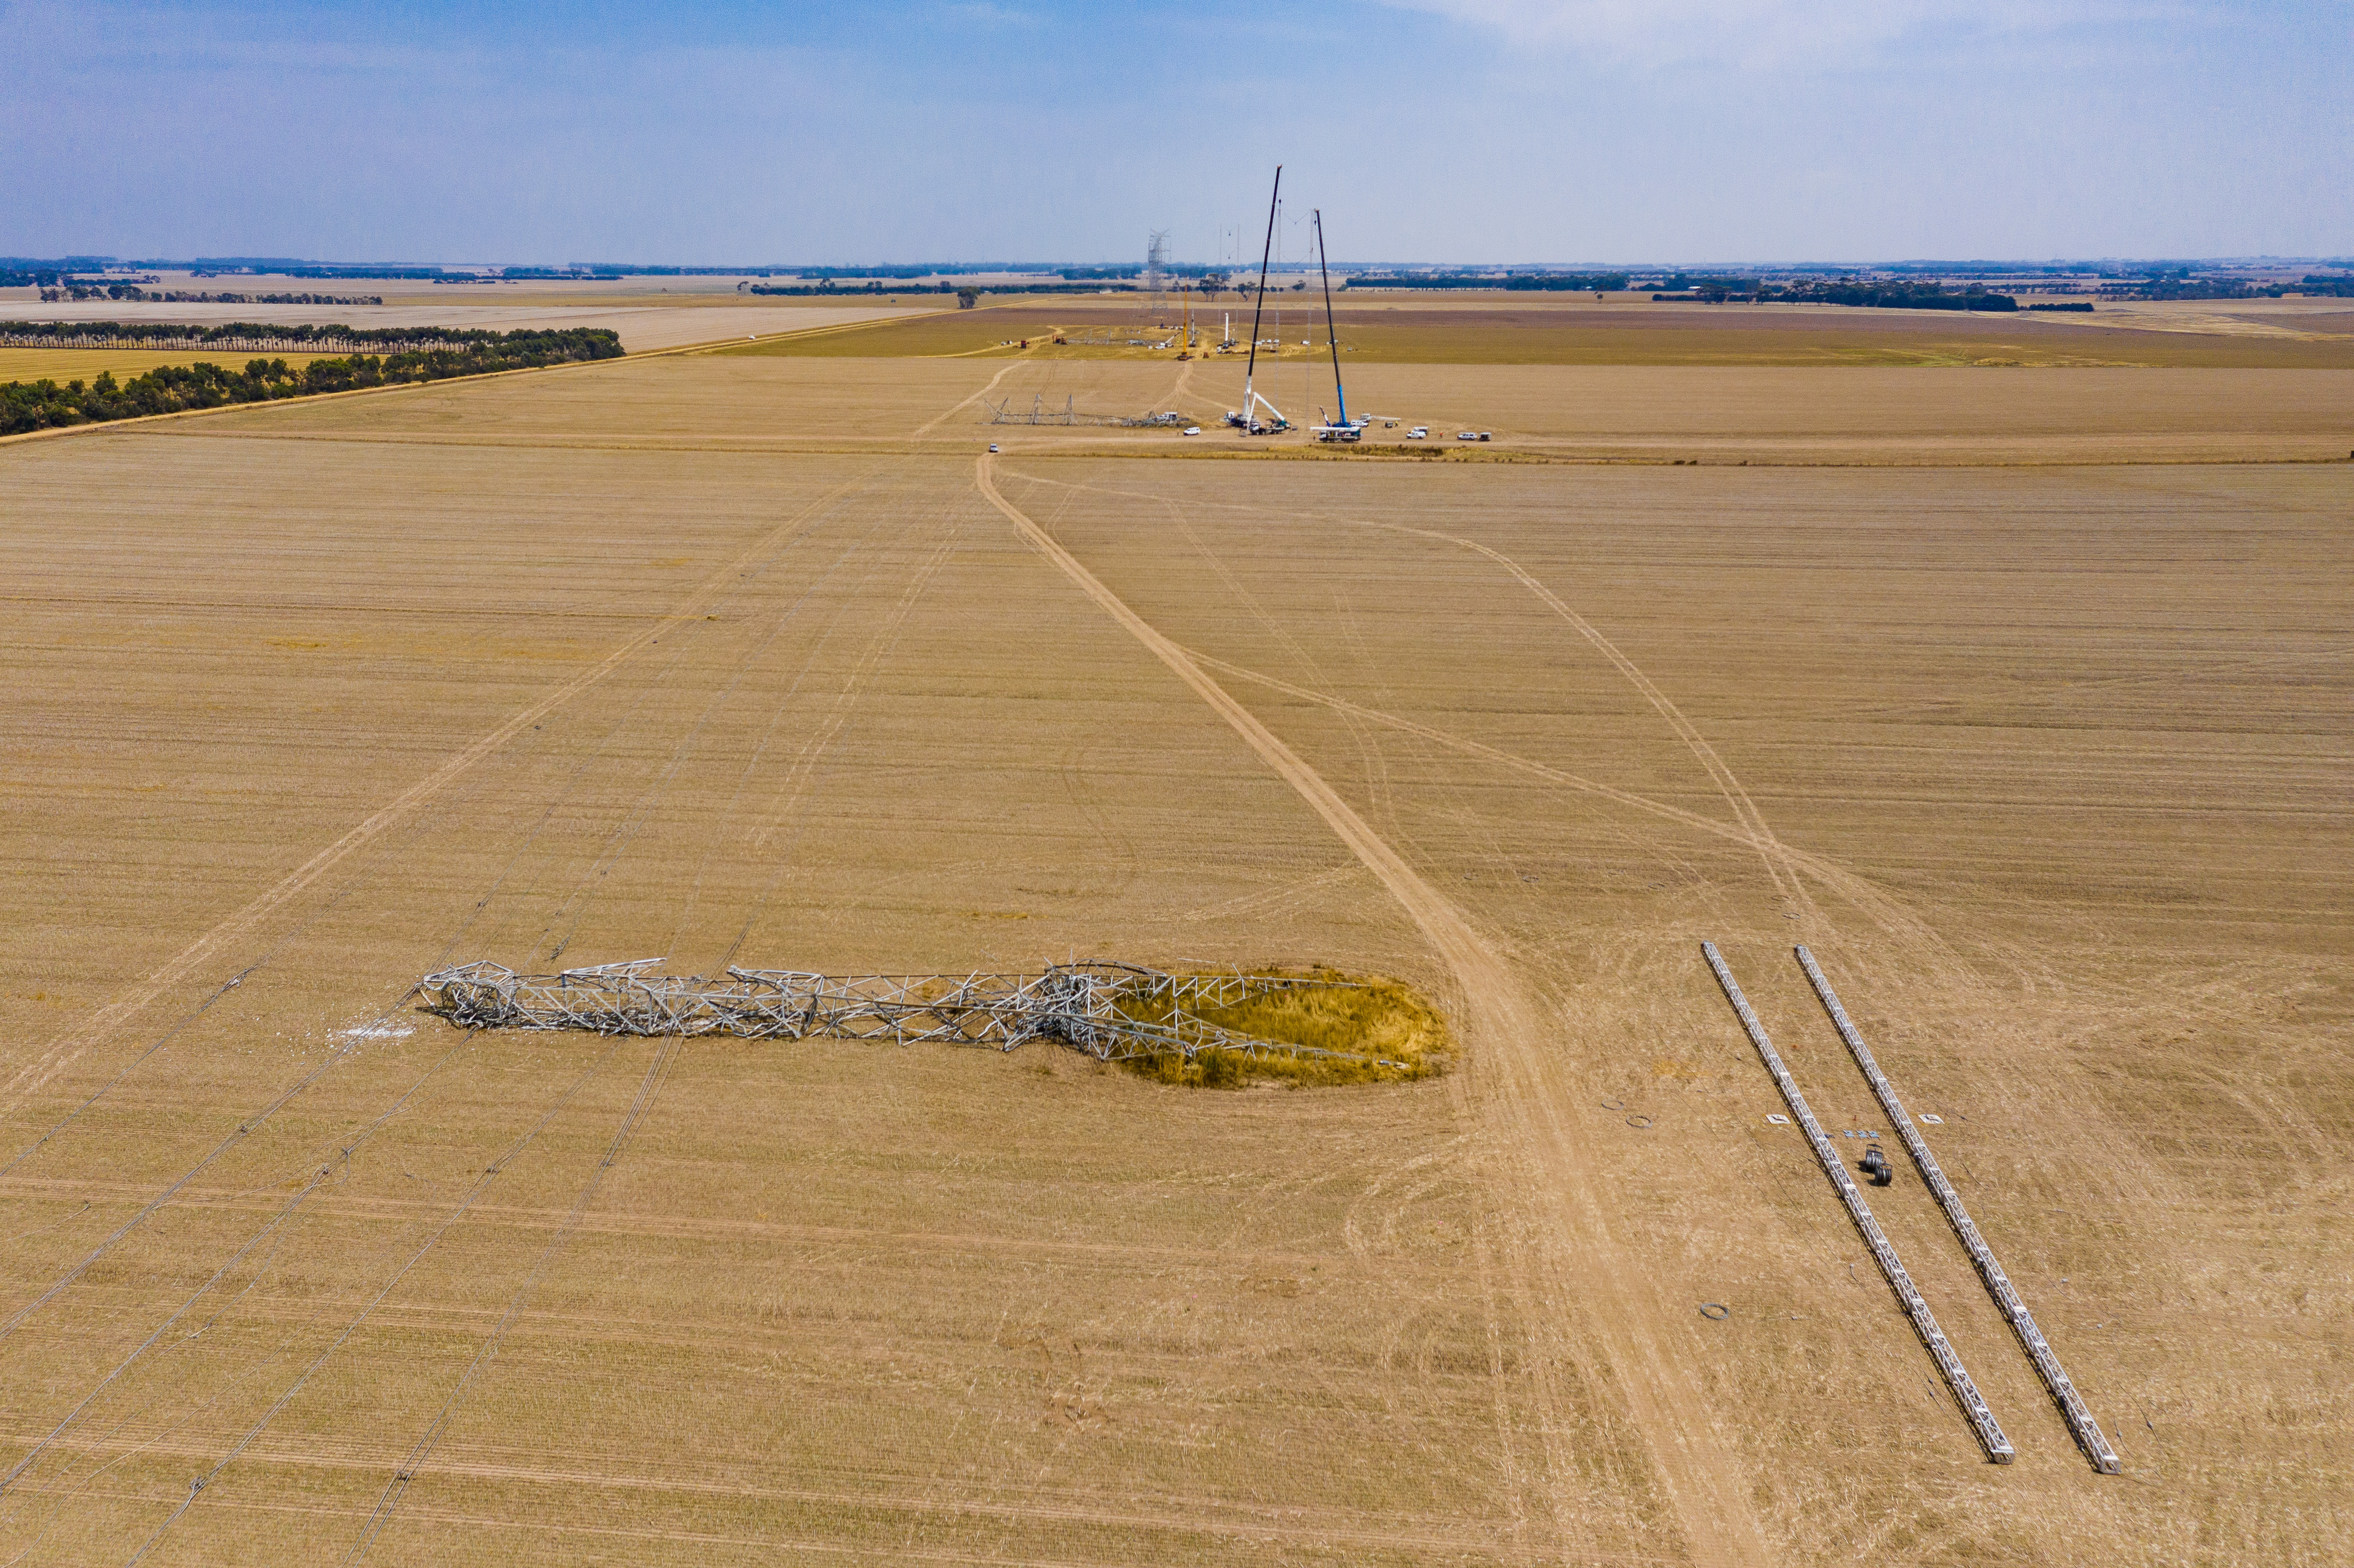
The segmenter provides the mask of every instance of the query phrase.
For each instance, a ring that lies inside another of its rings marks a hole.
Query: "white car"
[[[1428,430],[1426,427],[1416,426],[1407,431],[1405,439],[1416,440],[1428,439]]]
[[[1458,432],[1456,439],[1459,441],[1475,441],[1479,439],[1478,432],[1470,430],[1462,430]]]
[[[999,452],[1000,449],[997,443],[992,442],[988,445],[988,451],[993,454]]]
[[[1182,435],[1189,437],[1202,434],[1200,426],[1189,426],[1182,430]]]

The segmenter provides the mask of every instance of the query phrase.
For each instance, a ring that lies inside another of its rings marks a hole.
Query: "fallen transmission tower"
[[[428,973],[414,989],[425,1010],[463,1027],[582,1031],[609,1035],[726,1035],[749,1039],[827,1038],[987,1046],[1009,1052],[1033,1040],[1055,1040],[1103,1062],[1225,1051],[1256,1060],[1313,1059],[1413,1072],[1413,1064],[1372,1055],[1273,1041],[1230,1031],[1198,1015],[1280,992],[1362,987],[1334,980],[1238,974],[1180,976],[1119,963],[1056,964],[1037,974],[831,977],[797,971],[728,969],[724,981],[652,974],[658,958],[528,977],[484,960]]]
[[[1067,396],[1065,408],[1057,410],[1044,403],[1043,395],[1034,395],[1033,405],[1026,412],[1013,408],[1012,396],[994,403],[982,399],[990,411],[989,424],[997,425],[1144,428],[1172,428],[1187,424],[1186,417],[1175,411],[1150,411],[1135,418],[1075,410],[1075,395]]]

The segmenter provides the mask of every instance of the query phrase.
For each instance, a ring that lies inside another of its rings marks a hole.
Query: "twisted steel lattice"
[[[424,1009],[463,1027],[584,1031],[610,1035],[728,1035],[750,1039],[832,1038],[987,1046],[1009,1052],[1033,1040],[1055,1040],[1106,1063],[1172,1054],[1190,1059],[1205,1051],[1231,1052],[1252,1059],[1308,1058],[1409,1071],[1412,1065],[1378,1056],[1273,1041],[1228,1030],[1197,1014],[1282,991],[1361,988],[1333,980],[1235,974],[1181,976],[1119,963],[1055,964],[1036,974],[831,977],[801,971],[728,969],[724,981],[652,974],[655,958],[530,977],[480,960],[429,973],[415,988]]]

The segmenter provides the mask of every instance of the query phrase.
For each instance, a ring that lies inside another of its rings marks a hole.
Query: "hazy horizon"
[[[27,256],[391,258],[790,258],[714,265],[848,265],[890,257],[1050,255],[1097,264],[1140,258],[1149,229],[1171,230],[1172,260],[1201,265],[1257,256],[1271,166],[1286,163],[1286,254],[1304,254],[1310,209],[1322,207],[1333,253],[1354,258],[1744,256],[1763,266],[1827,256],[1988,259],[2322,258],[2353,252],[2354,32],[2344,0],[2261,5],[2247,0],[1900,0],[1786,7],[1743,0],[1399,0],[1349,8],[1210,3],[1180,16],[1139,5],[903,1],[858,8],[702,3],[655,14],[592,0],[478,12],[452,2],[0,5],[0,122],[16,154],[0,166],[0,250]]]
[[[843,261],[786,260],[714,261],[685,258],[571,260],[433,257],[130,257],[90,251],[68,251],[50,256],[0,256],[0,264],[65,263],[164,270],[251,268],[257,276],[280,264],[308,268],[636,270],[637,275],[717,276],[790,271],[796,268],[835,271],[864,266],[899,270],[924,267],[933,275],[1044,272],[1061,269],[1143,265],[1141,256],[960,261],[865,256]],[[1808,271],[1849,269],[2095,268],[2354,266],[2354,256],[2309,255],[1914,258],[1911,257],[1820,259],[1808,260],[1609,259],[1329,259],[1331,270],[1374,269],[1505,270],[1516,269],[1643,272],[1723,270]],[[1288,272],[1315,266],[1297,260],[1281,263]],[[1195,267],[1201,264],[1180,260],[1172,265]],[[1256,270],[1257,260],[1246,260],[1245,270]]]

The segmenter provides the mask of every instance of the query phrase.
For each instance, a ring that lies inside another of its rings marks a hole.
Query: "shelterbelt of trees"
[[[1938,284],[1829,282],[1794,285],[1779,289],[1768,287],[1761,292],[1761,299],[1871,307],[2015,313],[2019,304],[2012,295],[1990,292],[1978,284],[1954,291]]]
[[[1135,289],[1134,285],[1110,282],[1019,282],[981,285],[943,281],[934,283],[888,284],[875,280],[855,287],[840,286],[829,278],[817,284],[748,284],[741,291],[766,296],[815,296],[938,293],[1088,294]]]
[[[1353,274],[1341,285],[1341,289],[1503,290],[1512,291],[1619,291],[1626,288],[1630,275],[1623,272],[1601,273],[1523,273],[1502,276],[1472,273]]]
[[[78,282],[41,289],[40,297],[44,302],[79,302],[88,300],[136,301],[170,303],[187,302],[249,304],[352,305],[383,305],[383,296],[334,295],[307,292],[250,293],[145,290],[133,283],[85,284]]]
[[[510,332],[432,326],[360,329],[343,324],[230,323],[212,327],[182,323],[28,322],[0,323],[0,338],[11,344],[38,346],[53,341],[68,346],[95,337],[127,345],[150,343],[166,345],[219,344],[230,347],[258,339],[273,343],[380,345],[387,351],[501,349],[511,352],[538,352],[544,347],[610,341],[613,354],[568,353],[559,358],[608,358],[621,353],[616,334],[607,329],[525,329]]]
[[[624,353],[616,333],[599,328],[555,331],[472,332],[463,344],[389,354],[320,359],[292,369],[281,359],[251,359],[239,372],[202,361],[186,366],[161,366],[121,383],[108,371],[90,382],[42,380],[0,385],[0,435],[187,410],[620,356]]]

